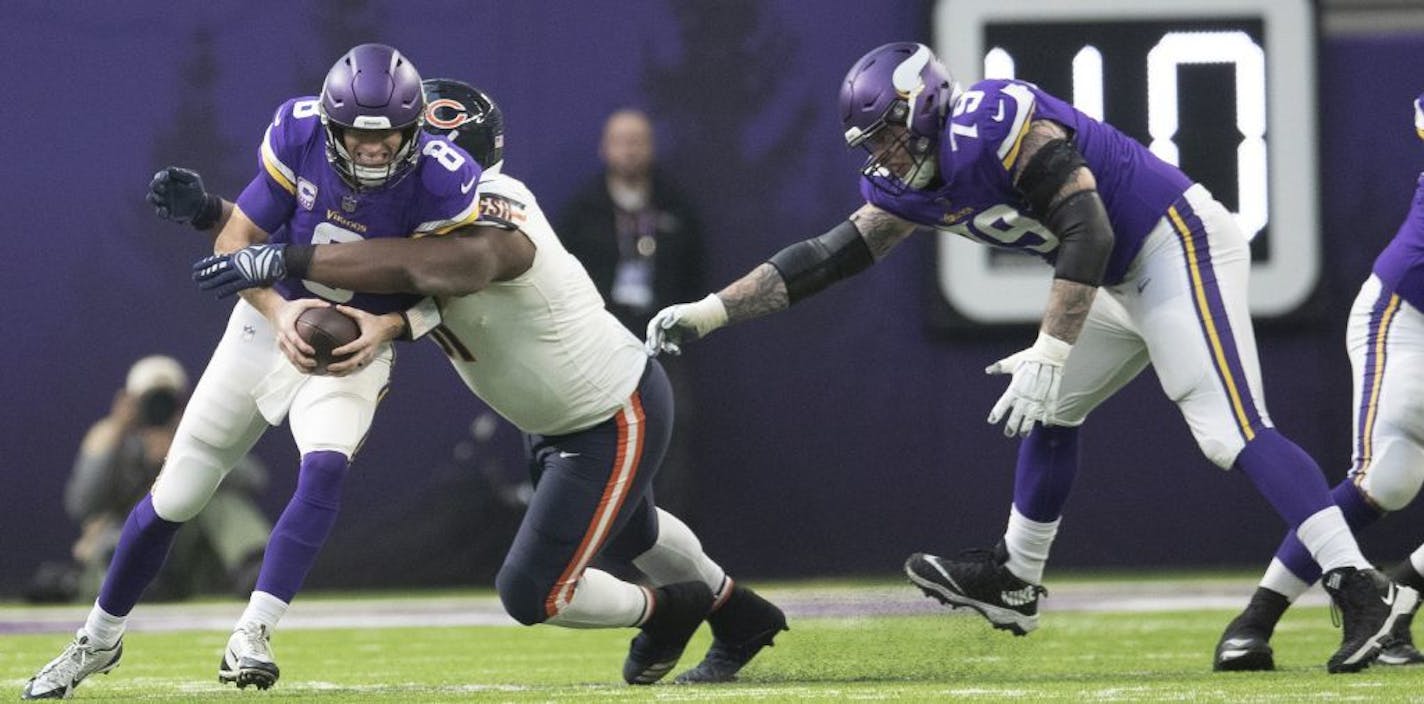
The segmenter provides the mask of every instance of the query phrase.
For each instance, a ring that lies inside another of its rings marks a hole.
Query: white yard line
[[[434,627],[447,626],[517,626],[493,595],[407,597],[298,600],[283,619],[282,629]],[[1049,583],[1050,595],[1041,602],[1042,612],[1143,612],[1208,609],[1235,610],[1244,606],[1255,584],[1239,580],[1073,582],[1058,586]],[[870,587],[830,586],[821,587],[791,586],[768,587],[760,592],[783,608],[790,618],[852,618],[864,616],[909,615],[948,612],[946,608],[925,597],[910,585],[886,585]],[[229,630],[245,605],[234,601],[139,605],[129,624],[133,631]],[[0,605],[0,634],[68,632],[83,622],[89,606],[42,606]],[[1300,600],[1300,605],[1317,606],[1329,603],[1322,591],[1313,589]]]

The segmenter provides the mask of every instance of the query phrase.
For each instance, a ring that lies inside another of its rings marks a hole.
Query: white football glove
[[[1035,422],[1047,424],[1055,419],[1063,368],[1072,348],[1071,344],[1041,332],[1033,346],[1000,360],[986,368],[986,374],[1013,374],[1008,388],[993,407],[987,419],[990,424],[997,424],[1008,413],[1008,419],[1004,427],[1006,437],[1027,436]]]
[[[648,323],[645,350],[649,356],[657,356],[661,351],[675,355],[680,354],[681,344],[703,337],[726,324],[727,316],[725,305],[716,294],[710,294],[695,303],[677,304],[662,309]]]

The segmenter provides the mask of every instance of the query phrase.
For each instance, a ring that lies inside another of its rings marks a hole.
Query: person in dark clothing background
[[[657,166],[654,127],[646,113],[627,107],[611,114],[605,124],[598,152],[605,168],[582,187],[559,215],[557,227],[567,249],[582,262],[610,310],[634,334],[641,337],[652,314],[672,302],[687,300],[705,288],[706,264],[700,220],[689,201]],[[679,404],[671,447],[654,487],[661,505],[692,523],[696,517],[696,474],[689,449],[695,423],[695,398],[685,361],[673,360],[665,366]]]
[[[655,137],[648,115],[630,108],[613,112],[605,124],[599,151],[605,170],[586,184],[560,215],[559,230],[568,249],[583,263],[611,310],[634,334],[641,335],[652,314],[668,303],[683,300],[701,291],[706,272],[700,223],[689,202],[655,165]]]

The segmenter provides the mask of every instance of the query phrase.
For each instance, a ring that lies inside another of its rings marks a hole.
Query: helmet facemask
[[[392,185],[412,171],[418,160],[419,132],[424,123],[423,116],[414,123],[400,129],[401,141],[388,163],[381,166],[367,166],[358,164],[345,146],[344,137],[348,129],[384,130],[391,128],[385,124],[369,127],[341,125],[330,119],[323,108],[320,119],[326,132],[326,156],[332,166],[350,186],[358,190],[367,190]],[[369,119],[363,116],[357,122]],[[371,119],[373,123],[381,120]]]
[[[912,108],[908,100],[895,100],[882,117],[863,131],[853,126],[844,133],[849,148],[864,148],[868,156],[860,172],[879,189],[893,196],[898,196],[910,189],[922,189],[930,183],[937,173],[937,161],[935,151],[935,140],[915,133],[906,125]],[[897,161],[903,162],[898,171],[890,165]]]

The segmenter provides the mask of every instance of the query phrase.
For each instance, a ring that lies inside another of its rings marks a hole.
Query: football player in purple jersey
[[[1021,437],[1013,502],[1003,543],[949,560],[917,552],[904,565],[910,580],[941,602],[977,609],[996,626],[1023,635],[1037,626],[1042,574],[1077,467],[1079,428],[1092,410],[1152,363],[1168,397],[1177,403],[1201,449],[1211,463],[1246,474],[1331,577],[1326,585],[1345,616],[1342,645],[1327,663],[1331,672],[1359,670],[1377,654],[1380,639],[1418,597],[1412,590],[1396,598],[1395,587],[1365,561],[1315,462],[1271,426],[1265,407],[1247,299],[1249,253],[1245,237],[1229,213],[1206,189],[1117,130],[1023,80],[985,80],[962,91],[927,46],[902,41],[877,48],[853,64],[841,87],[839,107],[848,146],[869,152],[859,183],[865,205],[827,233],[789,246],[729,286],[698,301],[667,307],[648,324],[648,351],[677,353],[682,345],[722,327],[776,312],[876,263],[920,226],[947,231],[985,245],[1039,254],[1054,267],[1053,281],[1037,339],[1031,347],[991,364],[986,373],[1010,375],[1007,389],[987,417],[1010,437]]]
[[[1353,369],[1353,459],[1347,478],[1331,491],[1351,528],[1358,530],[1414,501],[1424,481],[1424,187],[1423,172],[1410,209],[1394,237],[1374,261],[1372,270],[1353,303],[1345,341]],[[1275,627],[1289,605],[1322,577],[1322,569],[1295,535],[1288,534],[1276,553],[1245,610],[1228,625],[1217,646],[1213,662],[1216,670],[1274,670],[1273,652],[1269,642]],[[1414,645],[1410,630],[1412,611],[1398,620],[1376,662],[1397,665],[1424,663],[1424,656]],[[1396,583],[1424,590],[1424,550],[1423,546],[1405,560],[1385,572]],[[1424,95],[1414,101],[1415,132],[1424,140]]]
[[[204,507],[220,482],[269,426],[288,418],[301,458],[296,490],[272,531],[255,590],[227,645],[219,667],[220,681],[269,688],[280,675],[269,644],[272,631],[299,589],[337,517],[343,481],[388,382],[392,360],[391,344],[368,337],[358,341],[357,358],[321,377],[306,373],[313,365],[309,348],[296,337],[293,322],[305,308],[343,303],[348,311],[376,314],[404,310],[419,298],[413,295],[369,295],[308,282],[284,281],[279,287],[245,292],[185,410],[163,468],[148,495],[130,512],[98,599],[73,641],[25,685],[23,698],[66,698],[87,676],[118,666],[128,616],[163,564],[176,531]],[[366,44],[351,48],[327,74],[320,95],[292,99],[279,106],[259,148],[259,172],[233,206],[208,197],[194,216],[200,226],[224,221],[215,241],[216,252],[230,252],[255,242],[323,243],[445,233],[473,222],[479,209],[473,189],[482,169],[456,145],[422,132],[426,107],[417,70],[401,53],[386,45]]]
[[[325,246],[257,245],[229,257],[210,257],[194,267],[201,287],[224,294],[297,277],[360,290],[411,291],[432,296],[401,314],[354,312],[365,334],[384,342],[398,335],[434,338],[471,391],[529,436],[535,493],[495,583],[508,613],[521,623],[583,628],[639,627],[624,664],[623,678],[631,684],[650,684],[666,676],[705,617],[714,640],[702,662],[676,678],[679,683],[728,682],[787,625],[779,608],[734,580],[704,552],[696,535],[675,516],[656,506],[651,483],[665,453],[673,414],[671,392],[661,367],[607,309],[587,272],[563,246],[528,187],[502,172],[503,117],[496,105],[479,89],[447,78],[426,81],[427,131],[460,145],[486,168],[475,189],[482,208],[476,224],[445,237]],[[197,203],[210,199],[192,173],[155,191],[155,201]],[[595,557],[640,570],[656,588],[649,591],[589,565]]]

